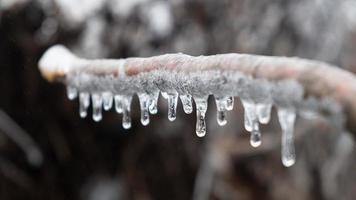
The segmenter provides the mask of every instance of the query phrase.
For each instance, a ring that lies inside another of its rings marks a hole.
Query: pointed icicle
[[[194,98],[196,105],[197,118],[196,125],[196,133],[198,137],[202,137],[205,136],[206,132],[206,125],[205,116],[207,109],[208,106],[207,101],[207,97],[201,97],[197,98]]]
[[[242,104],[244,108],[244,123],[245,129],[251,133],[250,138],[250,142],[251,146],[256,147],[260,146],[262,141],[261,140],[261,133],[259,129],[258,116],[257,118],[256,109],[256,104],[252,102],[244,100],[241,100]]]
[[[191,114],[193,110],[192,100],[192,96],[189,94],[183,94],[185,95],[181,95],[180,98],[180,99],[182,103],[184,112],[187,114]]]
[[[215,100],[217,108],[217,121],[220,126],[222,126],[226,125],[227,122],[226,117],[226,112],[227,108],[228,98],[220,97],[215,97]]]
[[[256,110],[259,122],[262,124],[267,124],[270,120],[271,111],[272,105],[271,103],[260,103],[256,105]]]
[[[69,100],[73,100],[77,97],[78,93],[77,89],[76,88],[71,86],[67,86],[67,96]]]
[[[123,116],[122,121],[122,125],[124,129],[128,129],[131,128],[131,115],[130,117],[131,104],[132,96],[122,96],[122,109]]]
[[[138,95],[140,104],[141,114],[141,122],[144,126],[148,125],[150,120],[149,119],[149,110],[150,98],[148,94],[146,93],[139,93]]]
[[[157,114],[158,110],[157,103],[158,105],[159,91],[158,89],[157,91],[155,91],[149,95],[150,101],[149,108],[149,112],[152,114]]]
[[[101,120],[102,118],[102,96],[98,93],[93,93],[91,97],[92,97],[92,108],[93,108],[92,112],[92,116],[93,120],[97,122]]]
[[[116,95],[114,96],[115,104],[115,108],[116,112],[121,114],[123,111],[123,96],[121,95]]]
[[[111,109],[113,104],[113,94],[110,92],[104,92],[102,93],[103,103],[103,107],[105,111],[106,109],[106,111]]]
[[[282,130],[281,154],[282,158],[282,162],[284,166],[288,167],[292,166],[295,162],[295,158],[296,158],[295,154],[295,150],[293,138],[294,127],[296,115],[295,110],[292,108],[278,108],[278,117]]]
[[[233,110],[234,102],[234,98],[235,97],[231,96],[227,98],[227,103],[226,110],[230,111]]]
[[[79,95],[79,111],[80,117],[85,118],[87,115],[87,110],[90,104],[90,97],[89,93],[85,92],[81,92]]]
[[[168,95],[168,118],[170,121],[174,121],[176,118],[176,111],[178,100],[178,93],[171,93],[169,94]]]

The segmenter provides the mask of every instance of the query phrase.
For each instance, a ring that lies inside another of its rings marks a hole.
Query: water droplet
[[[67,96],[69,100],[73,100],[77,97],[78,93],[77,89],[76,88],[71,86],[67,86]]]
[[[295,154],[294,140],[293,138],[294,126],[295,122],[296,114],[295,110],[292,108],[278,108],[278,111],[277,111],[279,122],[281,126],[282,130],[282,142],[281,146],[282,146],[281,150],[282,162],[284,166],[288,167],[292,166],[295,162],[296,157]]]
[[[158,105],[159,91],[157,90],[150,94],[150,99],[149,110],[151,114],[157,114],[158,110],[157,103]]]
[[[272,105],[271,103],[264,103],[262,104],[257,104],[256,107],[257,114],[259,122],[263,124],[267,124],[270,120],[271,111]]]
[[[168,118],[170,121],[174,121],[176,118],[176,112],[178,97],[178,93],[169,93],[168,96]]]
[[[150,120],[149,119],[149,109],[150,99],[148,94],[146,93],[139,93],[138,95],[140,104],[141,114],[141,122],[144,126],[148,125]]]
[[[92,116],[93,120],[97,122],[101,120],[102,118],[102,97],[101,95],[97,93],[93,93],[91,97],[92,97],[92,108],[93,108],[92,112]]]
[[[80,117],[85,118],[87,115],[87,110],[90,104],[90,97],[89,93],[85,92],[81,92],[79,95],[79,111]]]
[[[215,97],[215,100],[217,108],[217,121],[220,126],[222,126],[226,125],[227,121],[226,118],[226,114],[228,98],[220,97]]]
[[[256,147],[260,146],[262,141],[261,140],[261,132],[258,130],[254,130],[251,132],[250,139],[250,143],[252,147]]]
[[[235,97],[231,96],[227,98],[227,101],[226,110],[230,110],[229,111],[233,110],[234,102],[234,98]]]
[[[192,100],[192,96],[189,94],[184,94],[180,96],[181,101],[183,106],[183,109],[186,114],[191,114],[193,110]]]
[[[123,96],[121,95],[116,95],[114,96],[115,104],[115,109],[117,113],[122,113],[123,111],[123,101],[122,103],[123,99]]]
[[[103,107],[105,111],[106,109],[106,111],[111,109],[113,104],[113,94],[110,92],[104,92],[102,93],[103,103]]]
[[[122,124],[123,128],[127,129],[131,128],[131,122],[130,111],[132,96],[122,96],[122,105],[123,111],[122,109],[123,113]]]
[[[197,122],[196,123],[196,133],[198,137],[202,137],[205,136],[206,132],[206,125],[205,116],[207,109],[208,105],[207,104],[207,97],[200,97],[198,98],[194,98],[194,100],[196,104]]]

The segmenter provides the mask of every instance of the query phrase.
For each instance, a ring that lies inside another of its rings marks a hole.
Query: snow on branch
[[[356,125],[352,123],[356,118],[356,79],[354,75],[336,67],[320,62],[296,58],[275,57],[240,54],[225,54],[195,57],[183,54],[169,54],[146,58],[109,59],[89,60],[77,57],[63,46],[57,45],[47,50],[39,62],[39,67],[42,74],[48,81],[63,81],[67,86],[68,98],[73,99],[79,96],[80,108],[80,117],[86,117],[91,98],[93,110],[91,115],[96,122],[102,119],[101,109],[108,110],[114,105],[117,112],[123,114],[123,128],[131,128],[130,110],[132,95],[137,94],[140,102],[141,116],[141,123],[146,126],[149,122],[149,114],[157,114],[157,102],[160,93],[168,102],[168,117],[171,122],[176,119],[176,110],[178,98],[182,101],[184,111],[189,114],[193,112],[193,100],[195,101],[197,118],[196,127],[196,134],[201,137],[205,135],[206,129],[205,114],[208,106],[207,99],[209,95],[214,95],[217,108],[217,123],[222,126],[227,123],[225,116],[226,112],[233,109],[234,97],[239,97],[245,110],[245,129],[251,133],[251,145],[257,148],[261,143],[260,123],[265,124],[269,122],[272,104],[278,108],[278,116],[282,130],[282,161],[285,166],[291,166],[295,160],[293,140],[293,132],[296,115],[300,110],[305,110],[308,104],[304,97],[311,96],[321,99],[325,98],[334,100],[344,107],[348,122],[347,128],[351,131],[356,130]]]

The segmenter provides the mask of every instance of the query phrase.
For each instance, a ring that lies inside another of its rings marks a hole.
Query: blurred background
[[[137,95],[133,100],[132,109],[133,127],[125,131],[121,126],[121,116],[112,111],[104,113],[104,119],[96,124],[91,118],[81,119],[78,113],[78,102],[67,100],[64,84],[49,84],[40,75],[37,65],[39,58],[47,48],[55,44],[63,44],[78,55],[87,58],[110,58],[141,57],[180,52],[192,55],[207,55],[232,52],[282,56],[295,56],[329,62],[352,72],[356,72],[356,0],[271,0],[267,1],[253,0],[73,0],[0,0],[0,200],[34,199],[73,200],[79,199],[98,200],[131,199],[198,200],[273,199],[356,199],[356,151],[353,137],[342,129],[342,114],[336,105],[325,103],[334,113],[331,117],[315,116],[312,121],[298,117],[295,130],[297,161],[291,168],[284,168],[280,160],[280,138],[281,132],[274,110],[271,123],[263,128],[263,145],[256,149],[249,146],[249,136],[243,129],[243,110],[237,98],[233,111],[228,114],[228,125],[218,128],[214,101],[210,98],[207,119],[208,128],[206,137],[198,138],[195,134],[195,115],[185,115],[179,102],[177,120],[170,122],[167,118],[167,103],[160,98],[159,113],[151,117],[151,123],[145,127],[139,123],[140,114]]]

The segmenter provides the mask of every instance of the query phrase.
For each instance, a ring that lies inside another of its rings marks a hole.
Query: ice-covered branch
[[[88,60],[76,57],[63,46],[57,45],[49,49],[40,60],[39,65],[42,74],[47,80],[52,81],[56,79],[60,79],[74,73],[83,73],[96,76],[101,75],[108,75],[113,77],[138,75],[144,72],[151,72],[157,70],[162,70],[186,73],[195,72],[199,73],[204,71],[213,70],[232,72],[230,71],[239,72],[250,77],[271,80],[283,80],[290,79],[298,81],[304,88],[306,95],[318,97],[324,97],[333,98],[344,106],[348,119],[348,126],[354,133],[356,129],[356,124],[351,122],[356,120],[356,79],[354,75],[349,72],[322,62],[296,58],[262,56],[242,54],[225,54],[209,56],[201,56],[195,57],[182,54],[170,54],[146,58],[109,59],[95,60]]]
[[[180,97],[184,110],[188,114],[192,112],[192,100],[195,100],[197,115],[196,132],[198,136],[204,136],[206,132],[205,114],[207,109],[207,99],[209,95],[214,95],[218,112],[217,117],[218,124],[222,126],[226,124],[225,116],[227,111],[232,110],[234,97],[240,97],[245,110],[245,129],[251,133],[251,145],[255,147],[259,146],[261,142],[261,134],[259,128],[259,123],[265,124],[269,122],[272,104],[278,108],[278,115],[282,130],[282,161],[287,166],[294,164],[293,129],[296,115],[304,96],[311,96],[319,98],[329,98],[333,99],[342,105],[347,115],[349,131],[356,130],[356,125],[350,122],[356,119],[356,79],[353,74],[327,64],[315,61],[296,58],[275,57],[239,54],[226,54],[194,57],[182,54],[169,54],[146,58],[137,58],[90,60],[79,58],[74,55],[64,47],[58,45],[49,49],[43,56],[39,62],[41,73],[48,81],[61,80],[66,84],[68,89],[68,98],[73,99],[79,95],[80,107],[80,117],[86,117],[91,97],[93,109],[92,113],[94,121],[99,121],[102,117],[101,112],[103,107],[106,111],[114,104],[117,112],[123,114],[123,128],[131,128],[130,108],[132,95],[137,94],[139,98],[141,111],[141,123],[146,126],[149,122],[149,114],[157,114],[157,101],[160,92],[168,101],[168,117],[171,122],[176,118],[176,110],[178,98]]]

